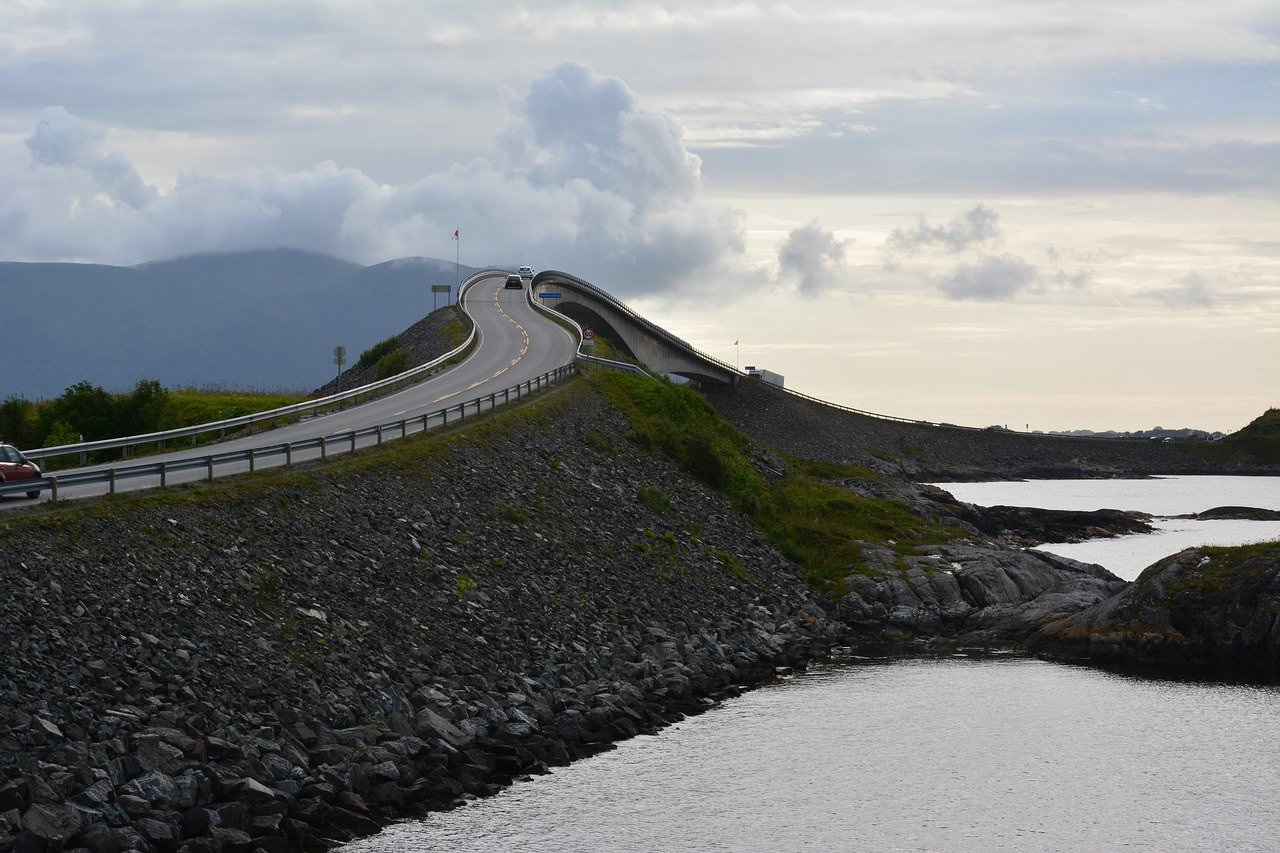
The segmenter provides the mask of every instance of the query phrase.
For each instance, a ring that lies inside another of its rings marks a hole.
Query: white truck
[[[784,387],[784,379],[783,375],[761,368],[749,365],[744,368],[748,375],[755,377],[778,387]]]

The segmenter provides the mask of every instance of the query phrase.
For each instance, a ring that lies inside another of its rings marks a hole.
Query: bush
[[[381,356],[376,363],[375,376],[379,380],[388,378],[409,369],[409,355],[407,351],[397,346],[397,348]]]
[[[363,352],[356,363],[356,368],[366,368],[376,364],[385,356],[401,348],[398,336],[393,336],[378,343]]]

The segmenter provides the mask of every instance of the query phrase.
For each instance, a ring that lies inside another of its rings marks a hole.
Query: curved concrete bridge
[[[666,374],[674,374],[699,382],[713,382],[732,385],[745,375],[731,365],[698,350],[687,342],[641,316],[605,291],[571,274],[546,269],[535,276],[532,283],[533,293],[545,306],[559,311],[580,324],[610,338],[628,355],[637,359],[651,369]]]

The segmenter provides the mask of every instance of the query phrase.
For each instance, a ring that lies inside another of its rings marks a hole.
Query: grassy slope
[[[831,479],[875,479],[879,474],[854,466],[794,461],[785,475],[768,482],[751,463],[751,447],[747,439],[722,418],[697,392],[666,382],[657,382],[626,374],[602,373],[591,380],[625,413],[636,431],[629,437],[641,446],[663,453],[702,482],[726,494],[738,509],[750,515],[777,548],[804,568],[807,578],[817,587],[839,594],[848,573],[868,570],[857,541],[889,543],[901,554],[912,553],[916,547],[953,538],[962,532],[921,519],[900,502],[866,498],[823,481]]]

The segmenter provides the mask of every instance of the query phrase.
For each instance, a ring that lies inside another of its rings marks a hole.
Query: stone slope
[[[709,383],[701,391],[726,419],[757,441],[804,458],[864,465],[892,475],[918,481],[961,481],[1015,479],[1136,476],[1155,474],[1227,473],[1280,474],[1280,466],[1216,460],[1195,443],[1114,441],[1023,434],[999,430],[970,430],[887,420],[856,414],[791,395],[758,380],[746,380],[731,388]]]
[[[166,497],[136,497],[25,514],[0,522],[0,637],[7,651],[0,685],[0,850],[121,849],[204,851],[314,849],[373,830],[392,816],[466,795],[486,795],[521,774],[545,769],[705,706],[717,692],[764,677],[825,647],[841,633],[794,571],[722,497],[622,439],[627,421],[581,382],[539,402],[449,437],[403,442],[356,459],[284,475],[268,474]]]

